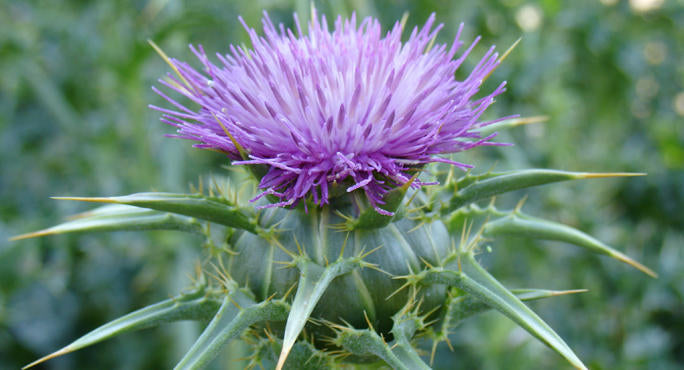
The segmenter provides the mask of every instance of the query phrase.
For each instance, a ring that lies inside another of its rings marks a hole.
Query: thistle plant
[[[121,333],[180,320],[193,320],[208,323],[192,347],[178,360],[177,369],[202,368],[218,355],[232,338],[244,340],[251,346],[250,365],[278,369],[331,368],[365,363],[384,364],[396,369],[429,369],[438,343],[447,341],[462,320],[484,311],[497,310],[578,368],[586,367],[558,334],[523,302],[583,291],[579,290],[508,289],[477,261],[483,247],[501,238],[518,235],[565,242],[617,259],[655,277],[651,270],[582,231],[551,221],[530,216],[521,211],[522,203],[510,211],[495,207],[495,195],[554,182],[640,174],[572,172],[544,169],[473,173],[455,154],[478,146],[508,145],[494,141],[497,132],[531,121],[513,115],[487,121],[480,117],[505,89],[505,82],[482,94],[479,88],[508,54],[499,55],[492,46],[463,80],[453,77],[480,38],[466,47],[460,40],[462,25],[451,44],[436,44],[435,39],[443,25],[436,25],[434,15],[402,41],[405,17],[384,34],[377,19],[337,18],[332,26],[314,13],[305,33],[295,14],[295,30],[276,25],[264,14],[262,36],[241,20],[251,39],[252,47],[235,46],[212,62],[202,47],[191,47],[202,68],[168,57],[152,43],[173,70],[153,89],[169,103],[168,107],[150,107],[162,113],[162,121],[177,128],[175,136],[197,142],[193,146],[222,153],[231,161],[232,175],[187,194],[145,193],[101,198],[67,197],[58,198],[107,204],[60,225],[16,239],[64,233],[127,230],[179,230],[203,237],[207,256],[192,286],[177,296],[133,312],[100,327],[29,366],[85,347]],[[421,352],[415,344],[419,337],[433,341],[432,353]]]

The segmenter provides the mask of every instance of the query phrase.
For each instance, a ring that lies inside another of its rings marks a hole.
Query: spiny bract
[[[329,32],[325,18],[314,15],[305,35],[295,16],[296,34],[263,18],[265,39],[245,25],[254,49],[231,47],[231,55],[216,55],[222,65],[212,64],[202,49],[193,49],[204,67],[203,73],[158,51],[176,73],[160,82],[200,106],[195,112],[155,89],[177,109],[154,108],[164,113],[162,120],[177,127],[179,137],[199,141],[195,146],[219,151],[250,170],[232,174],[225,185],[190,194],[144,193],[116,197],[67,199],[111,203],[58,226],[16,238],[73,232],[164,229],[185,231],[203,236],[212,260],[191,289],[174,298],[149,306],[97,328],[69,345],[31,365],[83,348],[122,332],[178,320],[210,321],[199,338],[178,363],[177,368],[200,368],[213,359],[230,339],[241,338],[253,346],[249,365],[270,368],[328,368],[356,363],[384,363],[396,369],[428,369],[435,349],[467,317],[493,308],[505,315],[577,367],[585,367],[567,344],[522,301],[578,292],[537,289],[508,290],[475,260],[483,239],[517,235],[568,242],[627,263],[652,276],[653,271],[581,231],[524,214],[519,207],[508,211],[477,204],[503,193],[552,182],[633,174],[611,173],[602,174],[536,169],[456,177],[454,167],[469,167],[444,156],[489,143],[495,129],[510,128],[526,121],[509,117],[482,123],[478,118],[503,90],[504,83],[484,97],[474,98],[481,85],[501,61],[492,48],[462,82],[453,77],[474,44],[454,60],[461,43],[458,34],[451,45],[432,45],[441,25],[433,28],[434,14],[421,29],[414,29],[406,42],[400,41],[404,22],[399,22],[383,37],[378,21],[368,17],[357,26],[355,20],[336,19],[334,30]],[[414,346],[418,336],[435,342],[429,362]]]

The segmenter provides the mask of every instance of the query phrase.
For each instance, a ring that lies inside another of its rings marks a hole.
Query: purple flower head
[[[314,16],[305,35],[295,14],[296,31],[285,29],[282,24],[276,27],[265,13],[263,20],[264,36],[260,36],[240,18],[251,39],[253,50],[230,45],[230,54],[216,56],[220,64],[211,63],[202,47],[189,46],[203,65],[201,72],[178,60],[170,60],[178,75],[159,82],[198,104],[198,111],[187,108],[155,88],[156,92],[175,106],[176,110],[151,107],[164,113],[162,121],[178,128],[176,137],[198,141],[196,147],[216,150],[229,155],[235,165],[260,164],[269,168],[258,184],[264,193],[277,196],[281,201],[267,206],[290,206],[309,196],[318,205],[329,203],[332,186],[343,185],[348,193],[361,188],[377,211],[386,214],[380,207],[384,194],[392,188],[409,182],[416,170],[430,162],[444,162],[463,168],[472,167],[439,156],[489,144],[493,135],[482,138],[475,130],[495,121],[480,122],[479,118],[496,96],[504,91],[505,82],[488,95],[474,99],[483,81],[498,65],[497,56],[492,46],[466,79],[458,80],[453,76],[479,39],[457,57],[457,52],[464,44],[459,40],[462,24],[452,44],[430,45],[443,24],[433,27],[436,18],[433,13],[421,29],[414,28],[406,42],[401,41],[402,26],[399,21],[384,36],[378,20],[368,17],[358,25],[354,14],[349,20],[338,17],[330,31],[325,17]],[[426,184],[413,182],[412,187]]]

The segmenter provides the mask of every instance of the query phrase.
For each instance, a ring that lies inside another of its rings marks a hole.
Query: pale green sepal
[[[295,297],[292,303],[292,307],[288,316],[283,341],[283,345],[276,369],[281,369],[291,349],[310,316],[315,306],[324,293],[331,282],[337,277],[352,271],[355,267],[359,267],[361,260],[357,258],[341,259],[325,267],[319,265],[305,257],[297,257],[297,266],[300,271],[300,276]]]
[[[440,283],[454,286],[479,299],[508,317],[570,362],[575,368],[586,369],[586,367],[565,342],[540,318],[509,290],[502,285],[476,262],[471,252],[460,254],[459,258],[450,262],[446,268],[441,267],[425,270],[415,277],[424,283]]]
[[[124,196],[108,197],[54,197],[54,199],[72,200],[105,203],[123,204],[193,217],[231,227],[243,229],[255,234],[258,226],[256,221],[247,210],[241,208],[224,198],[199,194],[183,194],[148,192],[146,193],[138,193]]]
[[[12,240],[17,240],[35,237],[60,234],[82,232],[121,231],[156,230],[179,230],[198,234],[202,232],[202,226],[195,218],[124,205],[107,205],[76,216],[70,221],[42,230],[13,237]]]
[[[160,324],[184,320],[202,320],[209,319],[218,309],[220,305],[219,293],[202,287],[197,289],[133,312],[99,327],[78,339],[67,346],[24,367],[24,369],[34,366],[45,361],[86,347],[120,334],[131,331],[156,326]]]
[[[562,241],[573,244],[587,249],[595,253],[606,255],[628,264],[653,277],[657,277],[656,273],[647,267],[585,233],[566,225],[542,219],[530,217],[519,212],[514,212],[508,216],[488,222],[484,224],[483,233],[484,236],[508,236],[512,235],[529,237],[539,239]]]
[[[217,356],[223,346],[230,340],[236,337],[255,323],[265,321],[282,321],[286,319],[289,306],[280,300],[269,300],[258,303],[254,301],[251,295],[239,289],[235,289],[224,296],[222,304],[211,321],[197,340],[175,367],[175,369],[201,369]]]
[[[481,175],[467,175],[453,183],[445,185],[444,189],[437,195],[440,201],[444,203],[441,213],[446,214],[460,207],[475,201],[516,190],[555,182],[582,179],[630,176],[639,176],[644,175],[639,173],[596,173],[574,172],[546,169],[527,169],[498,173],[488,173]]]

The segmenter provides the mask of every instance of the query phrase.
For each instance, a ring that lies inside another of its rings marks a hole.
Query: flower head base
[[[382,213],[383,195],[392,188],[409,182],[413,173],[429,162],[445,162],[464,168],[469,166],[437,155],[459,152],[480,145],[490,145],[493,135],[482,138],[475,130],[494,121],[480,122],[479,117],[504,89],[505,82],[488,95],[475,99],[483,80],[498,66],[497,56],[492,46],[465,80],[456,80],[454,74],[479,39],[456,59],[455,54],[463,44],[459,39],[461,26],[452,44],[431,45],[442,25],[434,27],[434,13],[421,29],[415,28],[406,42],[401,41],[402,25],[399,21],[384,37],[378,19],[366,18],[357,27],[355,14],[349,20],[338,17],[331,32],[324,16],[313,18],[305,35],[295,14],[296,33],[279,25],[277,29],[266,14],[263,19],[264,38],[240,19],[250,36],[254,50],[231,46],[229,55],[217,55],[220,65],[212,64],[202,48],[191,48],[203,65],[203,71],[199,72],[186,63],[170,59],[179,79],[171,75],[160,83],[182,94],[200,106],[198,112],[188,109],[157,89],[155,91],[174,105],[177,111],[154,107],[165,114],[161,120],[178,128],[177,137],[199,141],[195,146],[224,152],[238,165],[257,164],[269,167],[259,184],[265,193],[277,196],[281,201],[267,206],[288,206],[310,196],[314,203],[321,205],[329,203],[331,184],[343,184],[348,192],[362,188],[374,208]],[[413,186],[426,185],[415,181]]]

